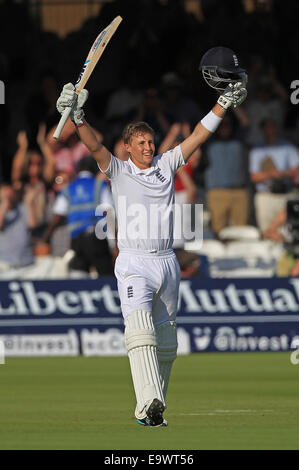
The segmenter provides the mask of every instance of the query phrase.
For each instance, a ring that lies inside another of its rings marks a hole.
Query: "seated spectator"
[[[292,232],[292,228],[288,222],[288,214],[286,208],[278,212],[266,230],[262,234],[263,238],[266,239],[285,244],[285,250],[280,257],[277,263],[276,270],[276,274],[279,276],[299,276],[299,254],[297,246],[298,246],[298,234],[294,237]],[[299,218],[297,223],[299,226]],[[298,193],[296,197],[299,197]]]
[[[51,236],[63,217],[67,217],[67,224],[71,239],[71,249],[76,253],[69,263],[70,275],[73,277],[82,277],[88,276],[92,268],[95,268],[99,276],[109,275],[113,274],[113,266],[112,257],[107,239],[98,239],[95,233],[95,226],[99,219],[95,214],[98,204],[106,204],[113,207],[111,193],[108,183],[102,179],[96,177],[99,171],[95,161],[91,156],[82,158],[78,163],[78,175],[72,182],[66,185],[58,196],[53,207],[53,217],[44,236],[44,242],[49,242]]]
[[[283,209],[277,213],[272,221],[265,231],[261,234],[264,239],[269,239],[278,242],[284,242],[288,236],[286,233],[287,211],[285,210],[287,209]]]
[[[256,147],[251,150],[249,156],[249,169],[252,182],[255,184],[256,192],[254,199],[256,218],[258,228],[263,232],[265,231],[277,213],[284,208],[289,194],[294,188],[299,162],[298,150],[290,143],[279,139],[277,122],[269,117],[263,121],[261,126],[263,131],[265,141],[265,145]]]
[[[31,237],[31,230],[36,226],[37,220],[34,208],[34,204],[35,194],[33,188],[27,188],[22,202],[19,201],[17,192],[11,184],[7,183],[3,183],[0,188],[0,272],[4,273],[11,269],[21,268],[33,264],[34,260],[34,256],[32,248]]]
[[[206,150],[207,168],[205,169],[204,180],[208,208],[211,218],[211,228],[215,235],[217,236],[221,229],[229,225],[241,226],[247,224],[249,211],[249,195],[247,187],[246,153],[242,142],[234,137],[232,122],[230,116],[226,115],[223,119],[215,135],[215,138],[207,145]]]

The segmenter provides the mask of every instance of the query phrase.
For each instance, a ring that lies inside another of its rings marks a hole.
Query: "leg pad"
[[[156,335],[151,315],[150,313],[144,310],[135,310],[126,317],[125,324],[125,340],[129,358],[133,382],[137,403],[135,414],[137,419],[142,419],[146,417],[146,411],[148,406],[152,403],[155,398],[159,400],[164,404],[164,399],[160,379],[159,368],[157,356],[157,346]]]

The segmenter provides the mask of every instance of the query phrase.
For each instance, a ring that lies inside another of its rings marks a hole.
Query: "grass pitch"
[[[206,353],[179,357],[175,362],[168,397],[168,408],[164,414],[169,423],[167,428],[148,428],[137,425],[134,416],[135,405],[127,357],[109,358],[98,357],[52,358],[6,358],[6,364],[0,366],[0,449],[79,449],[110,449],[114,450],[129,449],[223,450],[252,449],[299,449],[299,366],[290,364],[290,353]]]

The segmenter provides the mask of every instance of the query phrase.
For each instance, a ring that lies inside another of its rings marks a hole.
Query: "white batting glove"
[[[241,104],[246,98],[247,94],[246,85],[246,81],[241,81],[243,82],[238,82],[234,84],[230,83],[228,86],[220,96],[218,99],[217,103],[225,109],[227,110],[231,105],[235,108]]]
[[[246,81],[238,82],[235,84],[234,91],[234,98],[233,107],[235,108],[242,104],[245,99],[246,99],[247,95],[246,82],[247,84],[247,74],[246,77]]]
[[[64,85],[63,89],[57,101],[56,106],[59,113],[63,114],[66,107],[73,107],[70,116],[72,121],[77,125],[83,124],[84,114],[83,107],[88,97],[88,90],[84,89],[77,95],[74,85],[71,83],[67,83],[69,84]]]
[[[64,86],[60,95],[56,103],[57,110],[62,115],[66,107],[74,106],[75,103],[77,99],[77,95],[76,95],[74,86],[70,83],[69,83],[65,85]]]
[[[76,93],[77,99],[76,103],[70,115],[70,116],[72,120],[77,126],[83,124],[83,120],[85,115],[83,109],[82,109],[89,96],[89,92],[85,89],[82,89],[78,96]]]

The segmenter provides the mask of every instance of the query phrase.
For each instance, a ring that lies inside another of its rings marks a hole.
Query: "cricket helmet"
[[[247,78],[246,70],[239,66],[239,61],[236,54],[230,49],[226,47],[215,47],[208,50],[204,55],[201,60],[199,68],[202,72],[204,79],[209,86],[217,90],[222,91],[227,87],[229,83],[234,83],[242,81],[246,84]]]

